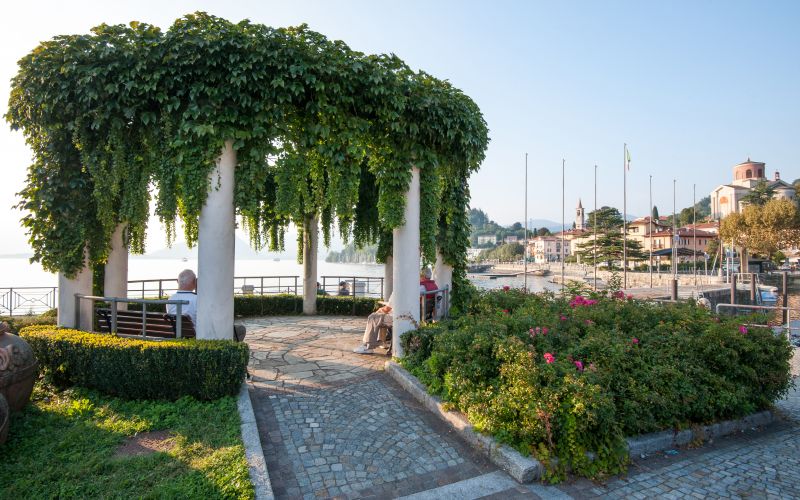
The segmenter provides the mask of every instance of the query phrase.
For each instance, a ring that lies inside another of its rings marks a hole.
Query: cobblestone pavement
[[[248,342],[251,348],[251,393],[271,481],[276,498],[392,498],[438,487],[496,471],[495,467],[467,447],[444,425],[409,396],[382,371],[386,356],[378,354],[364,356],[351,352],[359,344],[364,324],[364,318],[321,317],[309,318],[292,317],[248,321]]]
[[[251,347],[251,393],[270,475],[277,498],[392,498],[405,495],[420,499],[523,498],[800,498],[800,391],[795,388],[777,406],[783,420],[765,429],[757,429],[718,440],[698,449],[679,449],[675,455],[658,454],[635,460],[625,477],[615,477],[603,484],[580,479],[553,486],[537,484],[519,485],[471,450],[381,371],[386,357],[379,354],[364,356],[351,353],[363,334],[364,318],[332,317],[278,317],[248,321],[248,342]]]

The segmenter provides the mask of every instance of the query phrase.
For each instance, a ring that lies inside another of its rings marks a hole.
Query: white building
[[[719,220],[731,213],[739,213],[742,209],[742,199],[748,195],[759,182],[766,181],[768,186],[775,191],[774,198],[794,200],[796,194],[793,186],[781,180],[779,172],[775,172],[773,181],[767,181],[765,163],[751,161],[748,157],[748,160],[733,167],[734,180],[729,184],[721,185],[710,193],[712,218]]]
[[[541,264],[553,262],[560,262],[561,258],[561,245],[562,241],[560,236],[539,236],[530,239],[529,249],[529,253],[532,258],[534,263]],[[565,241],[564,250],[564,256],[567,257],[570,255],[570,245],[569,241]]]

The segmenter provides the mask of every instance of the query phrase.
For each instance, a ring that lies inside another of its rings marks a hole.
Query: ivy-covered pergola
[[[469,226],[466,212],[469,200],[468,177],[482,164],[489,134],[478,105],[449,83],[410,69],[395,55],[366,55],[303,27],[276,29],[246,21],[235,24],[202,12],[180,18],[166,31],[144,23],[95,27],[91,34],[60,36],[42,43],[19,62],[6,117],[12,128],[22,130],[35,156],[18,207],[28,212],[23,221],[37,260],[48,270],[59,273],[59,325],[74,326],[74,293],[92,293],[92,267],[105,265],[104,294],[123,297],[127,290],[127,255],[143,252],[151,199],[155,199],[156,212],[172,241],[178,217],[182,220],[187,242],[199,248],[198,337],[230,339],[233,310],[234,231],[237,214],[257,248],[282,249],[284,231],[291,222],[300,228],[298,257],[304,259],[304,312],[315,313],[317,228],[328,245],[333,227],[357,244],[379,243],[379,259],[387,265],[387,287],[395,292],[395,330],[401,334],[418,322],[418,272],[421,262],[436,263],[438,284],[452,284],[454,304],[458,305],[465,276]]]

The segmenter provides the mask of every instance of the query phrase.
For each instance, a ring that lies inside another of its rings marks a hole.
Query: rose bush
[[[599,294],[563,298],[550,294],[526,294],[517,289],[481,292],[462,316],[409,332],[402,337],[406,356],[401,363],[433,392],[467,415],[476,428],[526,453],[536,455],[548,468],[550,479],[559,479],[568,471],[594,478],[623,471],[627,461],[624,437],[740,417],[766,408],[786,393],[790,385],[789,362],[792,350],[785,338],[764,327],[744,326],[742,319],[719,317],[689,302],[664,305]]]

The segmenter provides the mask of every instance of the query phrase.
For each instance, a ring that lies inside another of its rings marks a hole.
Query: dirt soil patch
[[[174,437],[167,431],[161,431],[145,432],[126,439],[125,442],[118,447],[114,454],[114,458],[122,458],[149,454],[157,452],[166,452],[170,450],[174,444]]]

